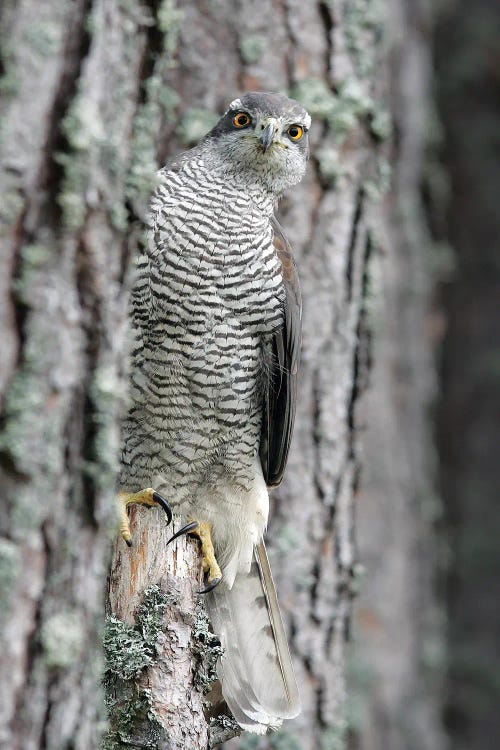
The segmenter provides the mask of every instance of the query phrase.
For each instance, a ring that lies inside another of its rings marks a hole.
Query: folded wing
[[[273,216],[272,223],[274,244],[277,255],[281,262],[283,282],[285,292],[283,325],[272,335],[272,357],[268,373],[268,377],[264,393],[263,414],[260,447],[260,458],[265,480],[268,486],[276,486],[281,482],[287,461],[295,415],[296,401],[297,375],[300,352],[302,303],[297,272],[290,245],[277,221]]]

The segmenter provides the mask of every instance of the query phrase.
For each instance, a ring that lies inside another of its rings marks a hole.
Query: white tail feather
[[[238,573],[231,588],[226,587],[223,581],[207,598],[207,607],[214,631],[220,638],[225,653],[220,662],[219,671],[223,695],[236,720],[246,730],[264,734],[268,727],[277,728],[285,718],[291,718],[297,715],[300,709],[299,696],[275,589],[264,544],[260,542],[254,549],[254,558],[248,574]]]

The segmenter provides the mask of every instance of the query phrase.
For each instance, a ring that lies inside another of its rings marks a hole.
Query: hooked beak
[[[266,152],[271,145],[276,131],[277,123],[273,120],[267,124],[259,137],[259,141],[262,146],[264,152]]]

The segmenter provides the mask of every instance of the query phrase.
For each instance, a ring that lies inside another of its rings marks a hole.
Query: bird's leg
[[[203,594],[211,591],[222,581],[222,572],[216,559],[211,536],[211,524],[206,522],[190,521],[172,536],[168,543],[180,536],[187,533],[197,537],[201,541],[202,561],[203,571],[207,578],[208,585],[198,593]]]
[[[151,488],[147,488],[135,493],[120,492],[118,495],[118,500],[120,516],[120,532],[124,540],[128,546],[132,546],[130,527],[127,511],[127,506],[131,504],[139,504],[151,507],[160,506],[166,512],[168,525],[172,519],[172,512],[168,503],[162,496]]]
[[[222,581],[222,572],[216,559],[211,536],[211,524],[202,521],[192,533],[200,539],[201,543],[203,572],[207,575],[207,587],[198,593],[207,593],[215,588]]]

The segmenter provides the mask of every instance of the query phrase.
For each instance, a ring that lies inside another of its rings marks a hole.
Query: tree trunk
[[[498,207],[500,114],[498,41],[500,32],[500,9],[497,3],[481,0],[469,6],[462,0],[455,0],[439,13],[434,43],[437,84],[437,98],[445,139],[440,156],[449,176],[448,205],[434,201],[435,230],[441,242],[449,242],[454,249],[455,270],[441,286],[441,299],[448,322],[441,360],[442,397],[438,414],[438,443],[441,460],[441,489],[445,503],[450,555],[450,566],[447,591],[449,658],[445,716],[453,747],[457,750],[492,750],[500,746],[500,728],[498,667],[500,600],[496,592],[500,573],[498,495],[500,484],[500,463],[498,459],[500,399],[499,377],[500,325],[500,270],[499,255],[500,215]]]
[[[442,332],[442,321],[432,304],[434,277],[439,249],[430,238],[421,194],[431,106],[430,93],[431,18],[424,3],[413,0],[393,0],[388,28],[391,50],[388,60],[392,110],[397,138],[392,156],[393,192],[386,207],[388,220],[384,240],[384,256],[373,270],[376,283],[372,320],[374,332],[374,363],[371,386],[363,400],[359,415],[366,428],[363,438],[364,471],[357,512],[359,555],[367,571],[355,612],[355,640],[350,666],[352,746],[361,750],[436,750],[447,747],[440,716],[443,702],[444,614],[437,584],[441,564],[436,525],[443,511],[436,491],[435,463],[430,408],[436,393],[433,351]]]

